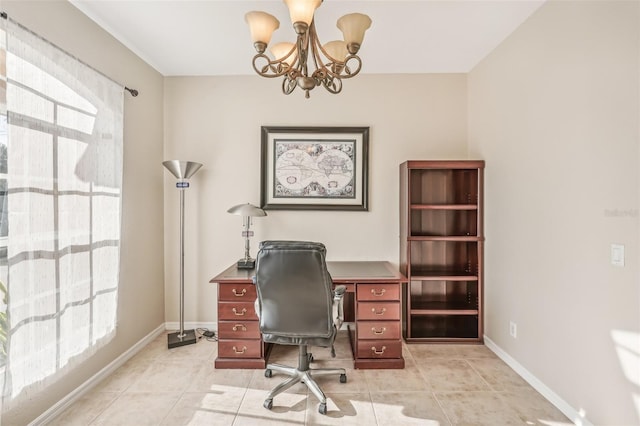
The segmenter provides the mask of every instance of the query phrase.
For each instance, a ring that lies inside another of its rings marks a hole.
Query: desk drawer
[[[218,300],[223,301],[232,301],[243,302],[245,301],[252,302],[256,299],[257,295],[255,286],[253,284],[241,283],[226,283],[222,284],[219,284],[219,291]]]
[[[363,341],[358,341],[357,348],[357,358],[363,358],[374,359],[378,358],[382,359],[393,358],[402,358],[402,345],[401,341],[371,340],[365,340]]]
[[[218,302],[218,315],[220,320],[238,321],[239,320],[257,320],[258,318],[255,312],[253,300],[250,302]]]
[[[393,300],[400,301],[400,285],[395,283],[382,283],[380,284],[359,284],[357,288],[357,297],[358,301],[364,301]]]
[[[357,320],[400,320],[400,302],[357,302]]]
[[[262,340],[220,340],[218,343],[218,356],[222,358],[258,358],[262,357]]]
[[[400,340],[400,321],[359,321],[357,324],[357,339],[372,339],[376,340],[385,339]]]
[[[260,339],[261,335],[259,331],[259,325],[258,321],[220,321],[218,324],[218,335],[220,339]]]

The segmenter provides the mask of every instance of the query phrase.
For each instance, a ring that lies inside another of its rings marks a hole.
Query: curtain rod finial
[[[138,90],[134,89],[131,89],[127,87],[124,87],[125,90],[129,92],[133,97],[137,97],[139,93]]]

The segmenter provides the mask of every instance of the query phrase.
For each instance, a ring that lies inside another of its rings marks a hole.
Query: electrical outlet
[[[510,321],[510,326],[509,331],[512,338],[516,339],[517,337],[517,325],[514,321]]]

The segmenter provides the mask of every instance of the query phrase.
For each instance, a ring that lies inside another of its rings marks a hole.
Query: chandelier
[[[342,89],[342,79],[351,78],[360,72],[362,61],[357,55],[363,40],[365,31],[371,26],[371,19],[366,15],[358,13],[347,14],[338,19],[337,26],[343,33],[344,40],[331,41],[323,45],[319,42],[314,22],[314,12],[321,4],[323,0],[283,0],[289,10],[291,21],[297,37],[296,43],[285,42],[275,44],[269,49],[275,60],[264,54],[274,31],[279,28],[280,23],[275,17],[265,12],[253,11],[246,13],[245,19],[249,26],[253,43],[257,53],[253,59],[253,69],[261,76],[271,78],[283,76],[282,89],[283,93],[289,95],[298,86],[306,92],[305,97],[309,99],[309,91],[321,85],[332,94],[340,93]]]

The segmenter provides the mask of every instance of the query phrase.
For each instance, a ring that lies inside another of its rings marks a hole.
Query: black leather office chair
[[[345,370],[341,368],[311,369],[309,365],[313,358],[307,350],[307,346],[331,347],[334,358],[333,343],[343,320],[342,303],[345,287],[339,286],[333,289],[332,280],[326,267],[325,257],[326,249],[322,243],[294,241],[265,241],[260,244],[256,262],[256,274],[254,279],[257,289],[256,311],[259,317],[259,326],[264,342],[278,344],[299,346],[298,363],[297,368],[276,364],[268,364],[265,371],[265,377],[271,377],[273,371],[292,376],[270,391],[263,405],[268,409],[272,409],[274,396],[288,389],[299,382],[303,382],[320,401],[319,410],[320,414],[326,414],[327,410],[325,394],[314,380],[314,376],[340,374],[340,383],[345,383],[347,379]]]

